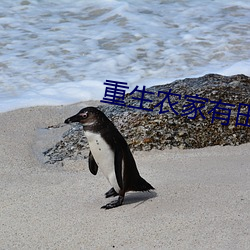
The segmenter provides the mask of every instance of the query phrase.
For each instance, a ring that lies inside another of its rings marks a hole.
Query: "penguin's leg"
[[[109,191],[105,193],[105,196],[106,198],[113,197],[117,196],[118,194],[113,187],[109,190]]]
[[[103,209],[109,209],[117,207],[122,205],[124,200],[125,192],[126,191],[122,190],[119,192],[119,196],[118,199],[111,202],[101,207]]]

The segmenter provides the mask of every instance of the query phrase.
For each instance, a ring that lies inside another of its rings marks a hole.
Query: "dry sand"
[[[88,171],[87,160],[77,161],[65,161],[63,165],[44,165],[41,161],[42,151],[53,145],[58,141],[67,127],[49,130],[42,129],[48,126],[62,122],[81,108],[90,104],[85,102],[80,104],[56,107],[39,107],[22,109],[0,114],[0,148],[0,249],[153,249],[250,249],[250,243],[250,144],[233,147],[214,147],[195,150],[173,150],[142,152],[135,152],[134,155],[141,175],[156,188],[155,192],[145,193],[127,193],[123,206],[108,211],[99,208],[108,202],[103,195],[110,187],[101,172],[94,176]]]

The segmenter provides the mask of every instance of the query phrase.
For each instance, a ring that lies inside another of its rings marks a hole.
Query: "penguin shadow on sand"
[[[132,192],[126,193],[126,196],[124,200],[123,206],[129,205],[133,205],[133,208],[135,208],[141,205],[146,202],[150,202],[153,198],[157,197],[157,193],[156,192],[151,190],[152,191],[138,192]]]

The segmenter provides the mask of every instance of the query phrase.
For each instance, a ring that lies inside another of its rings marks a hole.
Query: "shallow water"
[[[201,1],[195,0],[129,1],[100,0],[96,1],[77,0],[73,2],[68,0],[60,1],[43,0],[37,1],[30,0],[16,1],[1,0],[0,9],[0,69],[1,73],[0,84],[0,111],[4,111],[36,105],[57,105],[92,99],[101,100],[104,95],[105,88],[103,82],[107,79],[127,82],[132,89],[136,85],[144,85],[148,86],[166,83],[176,79],[203,75],[207,73],[218,73],[229,75],[240,73],[250,75],[250,1],[207,0]]]

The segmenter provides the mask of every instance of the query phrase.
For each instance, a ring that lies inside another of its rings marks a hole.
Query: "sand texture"
[[[109,210],[99,209],[111,199],[105,199],[104,194],[110,187],[107,181],[100,171],[95,177],[88,170],[87,160],[66,160],[58,164],[43,164],[42,152],[59,140],[68,127],[48,130],[46,127],[63,122],[66,118],[76,113],[83,107],[93,103],[86,102],[68,106],[27,108],[0,114],[0,189],[0,249],[10,250],[17,249],[140,249],[249,249],[250,243],[250,144],[245,144],[238,146],[217,146],[200,149],[191,149],[185,150],[173,149],[133,152],[141,175],[155,187],[155,192],[135,193],[127,193],[123,206]]]

